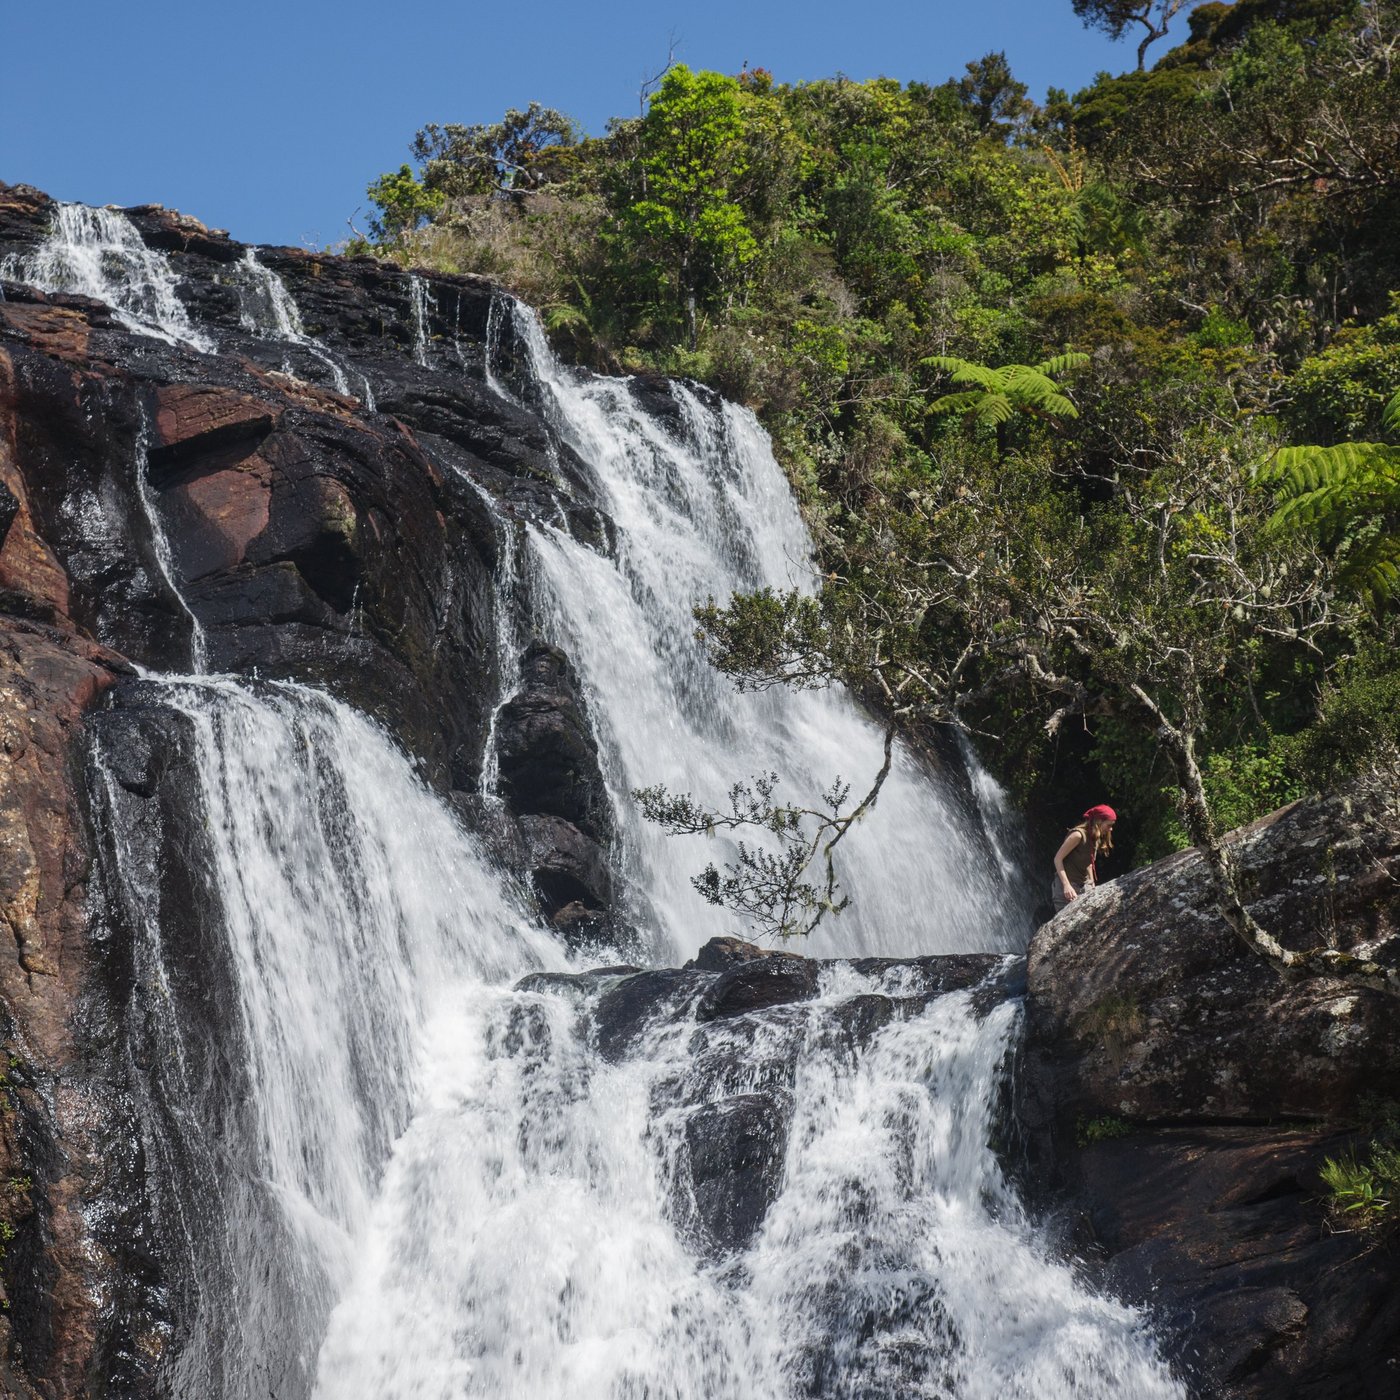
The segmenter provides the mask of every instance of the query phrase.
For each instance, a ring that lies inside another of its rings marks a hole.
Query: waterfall
[[[515,306],[515,329],[527,352],[539,405],[563,440],[591,467],[618,535],[617,559],[606,558],[558,530],[531,530],[532,590],[542,626],[578,665],[603,742],[605,773],[620,820],[622,873],[648,904],[632,913],[648,929],[661,960],[682,960],[712,935],[737,931],[733,917],[708,907],[687,878],[725,844],[672,839],[638,821],[631,790],[660,783],[723,809],[730,784],[755,773],[778,772],[780,798],[808,807],[839,777],[859,796],[870,786],[882,762],[882,732],[843,691],[741,695],[711,667],[694,636],[693,603],[743,590],[813,586],[810,540],[767,438],[751,413],[673,383],[663,416],[644,408],[629,381],[574,373],[556,361],[532,312]],[[1011,950],[1025,943],[1026,913],[988,847],[983,827],[958,812],[904,745],[897,745],[894,767],[874,810],[846,840],[836,862],[853,907],[820,927],[807,946],[820,956]]]
[[[150,426],[146,414],[142,410],[133,466],[133,476],[137,497],[146,521],[158,569],[168,589],[189,622],[191,666],[196,673],[206,672],[208,665],[208,648],[205,630],[186,599],[177,579],[173,557],[167,534],[152,495],[148,477]]]
[[[603,1064],[581,1033],[577,1006],[558,994],[496,994],[432,1028],[427,1090],[388,1170],[355,1282],[336,1310],[320,1359],[316,1400],[459,1400],[463,1397],[665,1397],[669,1400],[779,1400],[796,1396],[1070,1400],[1180,1397],[1131,1310],[1090,1294],[1039,1248],[988,1144],[991,1113],[1018,1012],[1006,1003],[979,1020],[966,993],[940,998],[918,1018],[889,1025],[858,1062],[841,1050],[841,1010],[856,996],[890,988],[849,974],[834,976],[793,1036],[792,1022],[773,1022],[736,1041],[737,1073],[756,1081],[796,1063],[785,1185],[754,1243],[737,1257],[711,1261],[691,1247],[678,1223],[673,1180],[694,1064],[693,1024],[666,1025],[623,1065]]]
[[[133,331],[208,353],[215,347],[210,336],[194,326],[176,291],[177,280],[166,256],[147,247],[129,218],[118,210],[63,203],[55,206],[53,226],[47,239],[29,256],[11,255],[0,266],[0,277],[32,285],[42,291],[75,294],[99,300],[111,306],[119,321]]]
[[[416,363],[424,368],[429,367],[429,318],[431,294],[425,279],[415,273],[408,277],[414,332],[413,357]]]
[[[239,265],[241,306],[240,318],[243,328],[251,333],[271,337],[302,348],[330,370],[336,393],[351,395],[350,380],[345,368],[318,340],[307,334],[296,302],[280,276],[260,261],[257,248],[249,247]],[[362,390],[361,397],[368,412],[376,411],[375,397],[367,375],[361,372]]]
[[[197,675],[152,677],[94,722],[90,771],[103,888],[132,945],[124,1054],[164,1247],[162,1295],[177,1324],[159,1384],[175,1400],[506,1400],[879,1400],[896,1395],[945,1400],[1181,1400],[1137,1312],[1095,1294],[1041,1244],[991,1146],[1021,1011],[990,988],[920,1000],[906,966],[865,973],[833,961],[813,1002],[703,1026],[680,1005],[622,1058],[602,1055],[590,1019],[621,973],[516,985],[525,972],[583,967],[530,918],[511,882],[420,779],[383,730],[330,696],[296,684]],[[511,390],[588,469],[617,530],[611,554],[579,544],[562,524],[502,529],[496,579],[502,649],[519,652],[513,597],[528,598],[532,623],[568,651],[580,673],[619,820],[618,855],[653,962],[670,965],[734,924],[699,901],[686,877],[703,856],[637,821],[629,790],[660,781],[716,802],[734,777],[776,768],[793,800],[806,800],[840,774],[859,788],[878,768],[881,732],[841,691],[737,697],[694,642],[691,603],[761,586],[812,588],[809,538],[765,437],[752,415],[684,386],[646,386],[564,370],[529,312],[509,308],[509,330],[527,352]],[[903,748],[876,809],[843,851],[842,878],[857,904],[801,951],[832,955],[1016,949],[1026,932],[1001,851],[1002,795],[978,778],[978,814],[962,813]],[[717,1252],[696,1243],[690,1123],[753,1093],[791,1109],[772,1206],[751,1239]],[[251,270],[268,299],[262,331],[290,342],[303,335],[294,306]],[[416,362],[428,365],[428,287],[411,277]],[[169,752],[158,783],[132,771],[152,731]],[[849,1027],[874,1000],[891,1013],[859,1046]],[[178,594],[157,511],[140,484],[161,567]],[[493,316],[486,380],[507,326]]]
[[[300,686],[172,677],[158,683],[159,701],[190,731],[194,839],[180,853],[203,872],[223,948],[198,956],[202,996],[178,997],[184,953],[169,940],[192,922],[188,911],[167,907],[160,866],[117,779],[123,730],[106,742],[100,725],[94,757],[96,807],[111,844],[121,905],[135,928],[138,991],[131,1011],[142,1036],[132,1060],[144,1066],[143,1129],[150,1157],[173,1168],[168,1214],[189,1221],[185,1273],[191,1331],[171,1393],[189,1400],[305,1394],[308,1368],[332,1303],[351,1278],[371,1213],[380,1170],[432,1076],[420,1049],[424,1028],[468,1014],[498,985],[531,968],[563,964],[554,943],[533,928],[478,849],[426,790],[382,731],[341,704]],[[225,979],[230,1001],[211,1019],[207,1001]]]

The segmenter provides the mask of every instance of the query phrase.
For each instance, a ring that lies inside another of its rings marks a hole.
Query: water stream
[[[27,283],[44,291],[86,296],[110,305],[120,322],[131,330],[172,343],[183,343],[203,352],[212,352],[215,342],[207,332],[195,326],[177,292],[177,280],[164,254],[147,247],[130,219],[119,210],[64,203],[56,204],[50,236],[30,255],[10,255],[0,266],[0,278]]]
[[[827,970],[817,1002],[704,1032],[728,1065],[721,1079],[701,1073],[696,1024],[685,1011],[656,1024],[621,1062],[600,1055],[587,1017],[602,988],[512,990],[523,972],[571,966],[558,942],[534,922],[514,888],[377,726],[333,698],[303,686],[199,675],[154,678],[147,698],[185,738],[178,821],[132,798],[113,739],[98,725],[91,762],[107,887],[135,937],[127,1051],[161,1216],[177,1241],[169,1293],[181,1326],[163,1380],[175,1400],[780,1400],[936,1399],[1163,1400],[1183,1393],[1158,1360],[1140,1314],[1091,1292],[1039,1240],[991,1148],[1019,1004],[952,993],[883,1026],[860,1052],[842,1029],[856,998],[907,993],[904,969],[860,976],[845,962]],[[841,692],[739,697],[708,668],[692,636],[691,603],[766,584],[810,587],[810,541],[754,417],[678,384],[664,394],[560,367],[530,313],[506,303],[491,323],[487,378],[506,317],[525,354],[510,387],[587,466],[618,531],[614,558],[539,524],[501,556],[498,586],[530,597],[535,628],[568,651],[580,672],[619,819],[619,864],[655,964],[673,965],[734,923],[702,903],[687,882],[701,854],[644,827],[627,795],[634,785],[661,781],[715,801],[734,778],[774,768],[794,797],[808,797],[840,773],[859,788],[879,766],[880,730]],[[850,841],[841,875],[856,904],[804,951],[830,956],[1014,950],[1025,940],[999,792],[978,778],[971,813],[903,749],[874,815]],[[719,1253],[699,1247],[689,1219],[688,1115],[756,1089],[783,1094],[792,1111],[777,1200],[748,1244]],[[172,842],[200,917],[165,907]],[[428,285],[414,277],[415,360],[425,363]],[[154,263],[140,293],[102,286],[149,309],[163,284]],[[98,225],[59,213],[59,225],[85,237]],[[304,336],[287,310],[270,335]],[[516,609],[497,623],[518,648]]]

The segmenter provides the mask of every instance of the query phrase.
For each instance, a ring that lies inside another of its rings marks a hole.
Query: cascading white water
[[[699,1074],[686,1013],[657,1025],[621,1064],[599,1056],[578,1000],[556,991],[510,991],[523,970],[566,966],[557,943],[530,922],[509,886],[376,726],[314,690],[220,678],[166,677],[159,693],[190,728],[191,820],[216,918],[197,929],[220,946],[207,968],[195,957],[193,1011],[186,1007],[173,931],[191,924],[165,907],[160,871],[100,739],[93,758],[115,885],[135,935],[132,1047],[147,1153],[186,1246],[181,1347],[162,1381],[176,1400],[463,1400],[795,1400],[799,1397],[1084,1400],[1179,1397],[1134,1312],[1092,1294],[1041,1248],[988,1144],[1018,1008],[954,993],[884,1027],[858,1056],[840,1029],[855,996],[904,993],[900,968],[864,979],[841,965],[826,974],[820,998],[791,1016],[737,1019],[723,1086]],[[583,674],[620,812],[627,876],[656,912],[649,926],[662,963],[726,927],[687,888],[695,853],[638,825],[625,794],[636,783],[662,781],[714,799],[736,774],[777,767],[797,797],[843,774],[858,784],[878,765],[878,732],[840,694],[735,698],[705,664],[689,633],[696,598],[806,578],[809,543],[761,432],[750,416],[677,389],[667,425],[646,412],[624,382],[569,375],[551,359],[531,318],[512,312],[535,382],[524,387],[593,470],[619,531],[616,561],[545,528],[529,534],[534,599]],[[1003,917],[1000,872],[905,754],[872,819],[852,839],[844,877],[858,902],[811,951],[930,951],[1011,946],[1018,916]],[[793,1113],[780,1192],[753,1242],[717,1261],[696,1248],[685,1227],[681,1139],[688,1110],[776,1074],[788,1062]],[[417,335],[414,358],[426,360],[426,285]],[[211,1017],[221,967],[228,997]]]
[[[621,1065],[599,1058],[574,999],[557,993],[496,991],[439,1019],[425,1038],[425,1093],[389,1164],[354,1283],[336,1308],[319,1361],[316,1400],[460,1400],[463,1396],[642,1400],[782,1400],[786,1397],[1042,1397],[1049,1400],[1179,1397],[1134,1312],[1092,1294],[1042,1251],[989,1145],[994,1106],[1019,1011],[1005,1002],[980,1019],[966,993],[935,1000],[920,1017],[886,1026],[863,1057],[853,1061],[840,1030],[843,1011],[857,995],[900,990],[838,970],[803,1014],[784,1187],[756,1240],[736,1257],[709,1263],[688,1238],[679,1212],[678,1143],[688,1106],[721,1092],[694,1075],[693,1024],[684,1014],[659,1028]],[[837,696],[810,708],[777,702],[743,719],[695,660],[685,610],[697,582],[717,593],[783,579],[806,564],[806,538],[747,418],[680,396],[685,435],[665,434],[614,381],[568,380],[537,350],[534,365],[559,430],[596,470],[620,529],[617,564],[548,531],[530,537],[545,592],[626,783],[673,760],[678,783],[707,779],[696,753],[757,755],[766,743],[808,767],[873,752],[869,729]],[[921,925],[919,942],[987,946],[1000,938],[994,911],[955,897]],[[733,1078],[759,1080],[784,1054],[791,1018],[747,1025],[732,1047]],[[878,873],[900,885],[890,904],[910,912],[929,885],[960,876],[951,860],[909,882],[888,850],[896,835],[871,828],[890,865],[855,870],[858,899]],[[632,862],[631,875],[675,918],[686,854],[662,844]],[[896,816],[948,844],[965,839],[956,823],[923,816],[906,758]],[[880,946],[868,911],[859,944]],[[661,960],[688,939],[660,940]]]
[[[424,1027],[467,1014],[498,984],[534,967],[563,965],[556,944],[530,924],[484,856],[421,784],[381,730],[329,697],[291,684],[254,689],[231,679],[172,678],[163,681],[163,701],[192,725],[196,805],[207,837],[235,998],[222,1033],[238,1047],[239,1138],[219,1143],[203,1083],[166,1082],[162,1091],[185,1130],[178,1146],[153,1112],[145,1118],[154,1157],[210,1154],[190,1203],[205,1232],[190,1242],[191,1266],[201,1284],[191,1340],[181,1358],[174,1393],[188,1400],[252,1400],[308,1366],[331,1304],[349,1281],[360,1256],[381,1168],[422,1093]],[[120,881],[140,929],[138,960],[161,1007],[166,928],[180,922],[180,911],[162,910],[145,860],[114,822]],[[151,1057],[166,1078],[182,1079],[182,1039],[199,1031],[167,1012],[156,1019]],[[110,805],[117,793],[98,752]]]
[[[330,370],[336,393],[351,395],[350,380],[345,368],[318,340],[307,334],[296,302],[280,276],[259,260],[256,247],[249,247],[238,266],[242,302],[240,318],[243,328],[251,333],[272,337],[302,348]],[[362,392],[360,396],[369,411],[374,412],[377,406],[368,376],[361,372]]]
[[[660,783],[723,810],[730,784],[754,774],[777,771],[780,798],[811,807],[839,776],[860,796],[882,766],[882,733],[842,691],[740,695],[710,666],[694,636],[693,605],[710,597],[725,602],[734,591],[812,586],[811,546],[789,488],[753,415],[730,404],[708,407],[684,386],[673,384],[674,410],[668,427],[640,407],[627,381],[572,373],[556,361],[532,312],[515,307],[516,333],[527,349],[537,395],[556,430],[593,470],[618,534],[617,560],[607,559],[559,531],[531,531],[536,611],[580,669],[604,744],[606,776],[620,820],[623,871],[633,889],[643,891],[655,916],[638,907],[662,959],[683,959],[712,935],[739,931],[732,916],[709,908],[687,879],[716,848],[668,838],[638,820],[631,790]],[[845,841],[837,866],[853,907],[820,927],[808,946],[822,956],[1011,949],[1025,942],[1025,916],[979,829],[970,826],[901,745],[874,812]]]
[[[429,319],[431,293],[425,279],[416,274],[409,274],[409,283],[411,304],[414,326],[414,339],[413,356],[416,363],[423,367],[428,367]]]
[[[691,1024],[665,1025],[621,1066],[601,1062],[581,1031],[576,1005],[558,994],[496,994],[433,1027],[427,1092],[389,1167],[355,1283],[336,1310],[320,1361],[316,1400],[460,1400],[469,1396],[542,1400],[782,1400],[801,1396],[1067,1400],[1180,1399],[1133,1311],[1089,1293],[1041,1250],[988,1144],[993,1103],[1018,1012],[1005,1003],[979,1021],[966,993],[939,998],[918,1018],[889,1025],[857,1063],[840,1049],[839,1010],[854,995],[890,989],[838,971],[799,1032],[785,1185],[753,1245],[737,1258],[706,1263],[678,1229],[673,1164],[684,1118],[676,1107],[692,1074]],[[759,1077],[782,1053],[791,1022],[772,1022],[736,1047],[736,1074]]]
[[[182,342],[207,354],[215,348],[211,337],[194,326],[176,291],[176,279],[164,255],[148,248],[127,216],[117,210],[62,203],[55,206],[53,226],[46,240],[30,256],[11,255],[0,266],[0,277],[25,283],[44,291],[83,295],[107,303],[127,328],[173,343]]]

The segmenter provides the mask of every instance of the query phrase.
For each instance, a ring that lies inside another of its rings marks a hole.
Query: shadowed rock
[[[722,973],[701,999],[696,1012],[697,1019],[703,1022],[735,1016],[784,1003],[808,1000],[816,995],[820,969],[817,961],[790,954],[775,953],[770,956],[746,960]]]
[[[1034,1158],[1079,1216],[1079,1243],[1102,1261],[1107,1287],[1154,1306],[1169,1354],[1206,1394],[1244,1400],[1300,1395],[1341,1399],[1392,1393],[1400,1360],[1400,1256],[1361,1233],[1329,1228],[1319,1170],[1325,1157],[1368,1152],[1367,1099],[1400,1101],[1400,999],[1328,977],[1285,977],[1234,938],[1217,911],[1202,859],[1189,851],[1117,880],[1071,906],[1037,933],[1028,963],[1028,1035],[1018,1084],[1020,1113]],[[1231,836],[1254,917],[1290,949],[1323,944],[1394,966],[1400,959],[1400,812],[1383,798],[1342,796],[1296,804]]]
[[[684,1170],[688,1173],[691,1203],[690,1226],[701,1252],[715,1257],[743,1249],[752,1242],[781,1186],[792,1110],[791,1096],[780,1091],[739,1095],[698,1108],[689,1115],[685,1125]]]

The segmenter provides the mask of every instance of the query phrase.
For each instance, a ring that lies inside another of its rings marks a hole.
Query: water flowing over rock
[[[1042,1241],[993,1145],[1009,1140],[1007,1078],[1019,1036],[1024,916],[999,839],[906,749],[840,872],[856,904],[798,952],[752,949],[689,885],[695,854],[640,823],[629,792],[657,781],[715,802],[737,775],[776,769],[794,796],[878,769],[881,731],[843,692],[735,697],[693,639],[692,603],[752,586],[810,586],[810,541],[754,417],[692,385],[582,375],[554,359],[536,318],[479,278],[411,274],[388,262],[244,246],[160,208],[90,211],[0,185],[0,680],[7,941],[0,967],[12,1059],[0,1167],[30,1183],[0,1210],[16,1235],[3,1264],[11,1306],[0,1332],[16,1393],[209,1400],[661,1396],[690,1400],[1035,1394],[1053,1400],[1180,1396],[1141,1311],[1090,1289]]]

